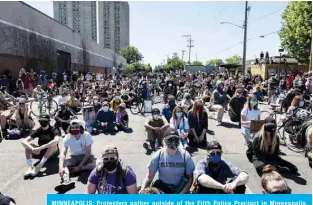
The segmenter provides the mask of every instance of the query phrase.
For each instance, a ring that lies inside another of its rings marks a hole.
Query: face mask
[[[168,139],[167,144],[168,147],[173,150],[176,150],[179,145],[179,139],[175,137],[171,137],[173,138]]]
[[[253,107],[257,105],[258,103],[258,101],[256,100],[251,100],[250,103],[251,106]]]
[[[168,84],[169,87],[173,86],[171,85],[173,84]]]
[[[39,121],[39,122],[41,126],[41,127],[45,127],[50,123],[48,121]]]
[[[221,160],[221,155],[217,155],[213,156],[209,155],[207,158],[208,161],[214,163],[214,164],[218,164]]]
[[[153,115],[153,119],[156,120],[160,119],[159,118],[159,115]]]
[[[299,103],[299,107],[303,107],[304,105],[304,101],[300,101]]]
[[[190,100],[192,98],[190,97],[186,97],[186,100]]]
[[[240,97],[244,94],[242,93],[237,93],[237,96]]]
[[[203,107],[201,106],[197,106],[196,109],[198,111],[202,111],[203,109]]]
[[[175,101],[174,100],[170,100],[168,104],[170,107],[175,107],[176,105]]]
[[[106,113],[109,109],[109,107],[107,106],[103,106],[102,108]]]
[[[114,162],[110,161],[105,163],[104,163],[103,167],[108,171],[110,172],[116,169],[117,167],[117,163],[116,162],[118,161],[112,161]]]
[[[80,130],[71,130],[71,134],[73,135],[77,135],[80,134]]]
[[[182,117],[183,113],[182,115],[182,112],[177,112],[176,115],[178,118]]]

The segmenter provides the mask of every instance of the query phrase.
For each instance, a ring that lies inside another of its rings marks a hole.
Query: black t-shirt
[[[38,138],[38,145],[41,146],[48,143],[53,140],[55,136],[60,136],[59,130],[55,128],[50,125],[50,126],[47,130],[43,130],[41,127],[37,129],[30,135],[33,139]]]
[[[64,112],[61,110],[58,112],[57,117],[62,119],[63,120],[69,120],[73,115],[68,109]]]

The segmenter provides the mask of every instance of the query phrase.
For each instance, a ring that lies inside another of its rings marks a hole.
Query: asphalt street
[[[0,191],[16,199],[18,205],[24,205],[28,204],[37,205],[42,205],[46,204],[46,195],[50,193],[56,193],[53,188],[60,183],[60,179],[58,173],[58,162],[54,161],[48,162],[35,179],[23,180],[26,162],[23,148],[21,144],[21,140],[4,140],[0,145],[1,154],[0,157],[1,170],[0,181]],[[145,116],[137,115],[133,115],[129,112],[130,118],[130,126],[134,131],[129,134],[121,132],[113,136],[101,134],[93,137],[94,143],[92,150],[96,157],[99,157],[104,146],[108,144],[113,144],[118,147],[121,159],[133,168],[137,176],[138,184],[141,184],[147,172],[147,165],[152,156],[145,155],[146,152],[142,145],[146,138],[143,125],[149,114]],[[261,193],[261,187],[260,178],[257,174],[252,164],[246,158],[244,141],[237,124],[232,123],[229,119],[227,113],[224,114],[223,126],[216,126],[214,120],[209,119],[209,129],[211,134],[208,135],[208,140],[216,140],[220,142],[223,147],[223,159],[231,162],[249,174],[248,193]],[[292,193],[312,193],[312,170],[303,154],[295,153],[282,146],[281,149],[283,158],[295,164],[299,169],[299,176],[285,176],[288,184],[292,190]],[[67,193],[84,193],[88,177],[88,173],[83,173],[81,176],[72,178],[76,183],[76,188]],[[193,153],[193,158],[196,164],[201,159],[206,157],[206,151],[201,149]],[[263,104],[260,109],[268,109]],[[162,108],[160,104],[153,107]]]

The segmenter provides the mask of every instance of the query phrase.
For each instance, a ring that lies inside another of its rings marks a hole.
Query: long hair
[[[277,143],[278,143],[277,138],[277,130],[276,130],[270,134],[272,136],[267,136],[266,133],[265,128],[264,130],[265,125],[263,125],[260,130],[258,134],[260,137],[260,150],[266,153],[274,153]],[[269,143],[268,137],[271,137],[272,140]],[[271,150],[269,150],[269,148],[271,145]]]
[[[296,95],[293,99],[291,103],[291,106],[294,107],[299,107],[299,102],[301,101],[302,97],[301,95]]]
[[[200,105],[204,106],[203,105],[203,104],[201,100],[196,100],[194,103],[194,104],[191,110],[191,115],[194,117],[196,117],[197,112],[196,107]]]
[[[177,120],[177,118],[176,114],[178,109],[180,109],[183,114],[183,107],[181,106],[176,106],[173,111],[172,118],[173,116],[173,119]],[[183,118],[185,116],[182,116],[182,120]]]
[[[255,98],[255,95],[250,95],[247,97],[247,101],[248,109],[251,110],[252,109],[250,101],[254,98]],[[258,105],[256,105],[252,108],[255,110],[258,110]]]

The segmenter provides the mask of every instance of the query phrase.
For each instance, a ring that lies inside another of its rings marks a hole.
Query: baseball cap
[[[214,141],[209,142],[207,145],[207,150],[217,149],[222,150],[222,148],[219,142],[212,140]]]
[[[106,146],[106,148],[105,146],[102,152],[102,158],[107,154],[117,154],[117,156],[119,155],[118,152],[118,150],[116,146],[112,144],[109,145]]]
[[[121,103],[119,106],[119,107],[126,108],[126,104],[125,103]]]
[[[170,139],[168,138],[175,137],[180,138],[179,135],[179,134],[176,129],[172,128],[170,128],[166,130],[164,134],[165,138],[166,139]]]
[[[160,115],[161,112],[160,111],[158,108],[153,108],[151,113],[153,114],[151,115],[156,115],[156,114]]]
[[[50,121],[50,116],[47,114],[42,114],[41,116],[40,114],[39,121],[41,120],[46,121]]]
[[[275,119],[274,119],[271,117],[267,117],[264,121],[264,127],[265,131],[272,132],[276,130],[276,123]]]

